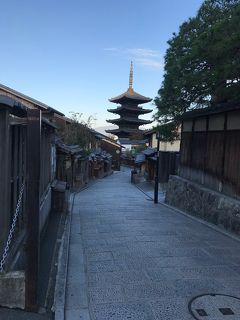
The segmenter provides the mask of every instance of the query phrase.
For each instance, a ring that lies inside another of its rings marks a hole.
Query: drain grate
[[[201,316],[207,316],[208,315],[204,309],[196,309],[196,312]]]
[[[220,294],[206,294],[195,297],[189,302],[188,307],[190,313],[194,319],[199,320],[203,319],[206,320],[221,320],[221,319],[225,320],[229,319],[234,320],[240,320],[240,298],[228,295]]]
[[[219,311],[224,315],[234,315],[234,312],[230,309],[232,308],[219,308]]]

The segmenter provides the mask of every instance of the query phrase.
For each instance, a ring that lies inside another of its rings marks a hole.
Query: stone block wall
[[[223,194],[206,188],[198,184],[182,178],[178,176],[170,176],[170,177],[166,194],[165,203],[182,210],[192,215],[200,218],[240,235],[240,201],[227,196]]]

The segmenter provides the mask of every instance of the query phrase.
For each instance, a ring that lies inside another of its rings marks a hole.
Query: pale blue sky
[[[68,115],[69,110],[82,113],[86,119],[89,115],[95,115],[97,119],[95,126],[106,126],[105,120],[115,117],[107,112],[107,108],[115,107],[107,100],[127,90],[128,84],[130,61],[133,60],[134,74],[133,87],[135,91],[152,98],[156,96],[162,80],[164,56],[167,46],[167,41],[171,36],[173,32],[177,32],[180,24],[190,17],[195,15],[203,0],[99,0],[7,0],[1,2],[0,20],[1,55],[0,64],[0,83],[10,87],[45,103]],[[148,107],[155,108],[149,103]]]

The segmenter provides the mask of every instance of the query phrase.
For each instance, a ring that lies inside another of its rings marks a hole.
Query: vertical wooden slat
[[[223,151],[221,165],[221,179],[223,183],[224,177],[224,169],[225,165],[226,151],[227,133],[227,120],[228,114],[229,113],[225,112],[224,117],[224,128],[223,145]]]
[[[195,119],[193,119],[192,122],[191,138],[190,143],[190,151],[189,149],[190,157],[190,167],[192,167],[193,158],[193,154],[194,140],[195,136],[194,132],[195,126]]]
[[[29,110],[27,114],[28,118],[27,139],[27,202],[26,206],[27,218],[27,236],[26,251],[27,255],[26,278],[26,309],[28,310],[37,311],[37,293],[38,281],[39,259],[39,203],[40,161],[41,131],[41,110]]]
[[[40,143],[41,147],[40,162],[40,168],[41,172],[40,181],[40,197],[41,197],[43,190],[43,179],[44,181],[43,172],[43,163],[44,147],[44,128],[42,128],[41,135],[41,139]]]
[[[19,185],[19,189],[20,189],[23,182],[23,141],[24,137],[23,134],[23,127],[21,126],[19,126],[19,157],[18,168],[18,172],[19,180],[18,178]],[[23,224],[22,215],[21,216],[18,220],[19,228],[21,229],[23,228]],[[21,206],[21,210],[23,207],[23,203]]]
[[[207,149],[209,137],[209,116],[207,116],[206,119],[206,136],[204,148],[204,156],[203,171],[205,175],[207,163]]]
[[[23,175],[25,179],[27,175],[27,129],[25,126],[23,129]],[[25,211],[26,205],[26,196],[27,192],[26,191],[26,186],[25,189],[23,199],[23,213],[22,218],[23,216],[23,221],[24,225],[27,220],[26,215],[26,209]]]
[[[181,126],[180,141],[180,150],[179,159],[179,163],[182,164],[182,160],[183,154],[182,156],[183,144],[183,122],[182,120]]]
[[[13,185],[12,183],[13,189],[12,187],[13,197],[12,210],[11,214],[13,215],[14,211],[15,210],[18,196],[18,147],[19,149],[18,140],[18,127],[16,126],[14,126],[14,131],[13,136],[14,134],[13,147],[12,154],[13,170],[12,175]]]

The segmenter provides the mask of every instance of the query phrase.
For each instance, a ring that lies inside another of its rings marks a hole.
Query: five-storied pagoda
[[[152,121],[147,120],[139,119],[139,115],[150,113],[152,110],[148,109],[144,109],[138,105],[140,104],[147,103],[151,101],[152,99],[146,97],[134,91],[132,86],[133,80],[133,67],[131,62],[129,81],[129,87],[127,91],[120,95],[116,97],[109,99],[109,101],[114,103],[121,104],[114,109],[108,109],[109,112],[120,115],[120,117],[116,119],[111,120],[107,120],[107,122],[118,125],[119,129],[106,130],[106,132],[117,136],[120,143],[124,145],[125,144],[129,144],[136,145],[145,143],[145,139],[144,141],[143,138],[142,130],[139,129],[139,126],[151,123]]]

